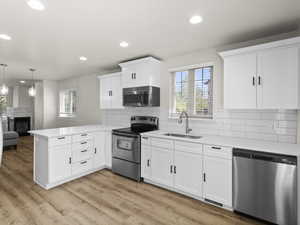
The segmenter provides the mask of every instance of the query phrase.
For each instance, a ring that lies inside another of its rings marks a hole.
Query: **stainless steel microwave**
[[[160,89],[159,87],[149,86],[141,86],[143,87],[123,88],[123,106],[128,107],[156,107],[160,106]]]

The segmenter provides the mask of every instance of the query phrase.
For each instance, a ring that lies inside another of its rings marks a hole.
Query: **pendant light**
[[[34,86],[34,84],[33,75],[36,70],[31,68],[29,70],[31,71],[32,75],[32,85],[28,90],[28,92],[29,96],[34,97],[36,94],[36,90]]]
[[[0,88],[0,94],[3,95],[7,95],[9,90],[5,83],[5,74],[6,70],[5,72],[7,66],[9,65],[6,64],[0,64],[1,67],[2,65],[2,74],[3,72],[2,76],[3,74],[2,80],[2,84]]]

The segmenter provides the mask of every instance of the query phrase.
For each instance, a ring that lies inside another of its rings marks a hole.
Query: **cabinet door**
[[[93,132],[94,148],[94,156],[93,167],[96,168],[103,167],[105,164],[105,132],[95,132],[94,134]]]
[[[174,166],[175,164],[174,173],[175,173],[174,180],[174,187],[180,190],[197,196],[202,197],[202,156],[200,155],[189,153],[177,151],[175,151],[174,156]]]
[[[232,206],[232,161],[220,158],[204,156],[203,165],[204,176],[205,176],[203,188],[203,194],[204,198],[217,202],[230,207]]]
[[[241,55],[231,56],[224,58],[224,107],[232,109],[251,109],[256,108],[256,60],[257,56],[255,52],[250,54],[245,54]]]
[[[111,79],[110,77],[100,78],[100,108],[103,109],[107,109],[111,108],[111,98],[110,94],[111,90]]]
[[[123,107],[123,103],[122,90],[121,79],[121,75],[119,76],[113,76],[109,79],[111,79],[111,108],[116,109],[124,108]]]
[[[143,178],[150,179],[151,177],[151,146],[142,144],[141,149],[141,175]]]
[[[105,136],[105,163],[107,167],[111,168],[112,166],[112,138],[111,131],[107,131],[109,132],[104,132],[106,133]]]
[[[136,83],[135,77],[136,72],[134,68],[133,67],[133,66],[128,67],[124,68],[122,68],[122,87],[125,88],[135,87],[137,86]]]
[[[152,179],[153,181],[163,185],[170,186],[174,185],[173,184],[173,171],[171,166],[173,165],[173,152],[172,150],[157,148],[159,147],[153,147],[152,145],[151,158],[151,165]]]
[[[64,145],[60,146],[57,146],[49,148],[49,183],[51,183],[59,181],[67,178],[71,176],[71,146],[69,145]]]
[[[264,109],[294,109],[298,108],[298,101],[299,65],[299,52],[298,47],[281,47],[279,48],[275,48],[263,51],[258,54],[258,76],[260,80],[258,84],[258,107]]]

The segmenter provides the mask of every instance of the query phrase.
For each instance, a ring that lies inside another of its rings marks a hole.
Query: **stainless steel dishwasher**
[[[259,152],[241,149],[233,149],[233,202],[234,210],[275,224],[293,225],[297,224],[297,157]]]

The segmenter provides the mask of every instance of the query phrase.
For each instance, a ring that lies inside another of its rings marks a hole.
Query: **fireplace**
[[[13,118],[9,118],[8,123],[8,130],[12,130],[17,132],[20,136],[28,136],[29,134],[28,132],[31,128],[31,118],[29,117],[15,117]]]

